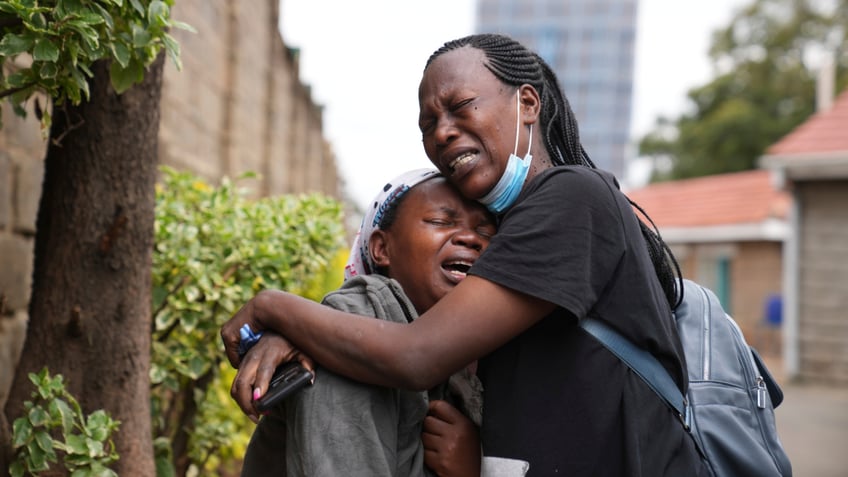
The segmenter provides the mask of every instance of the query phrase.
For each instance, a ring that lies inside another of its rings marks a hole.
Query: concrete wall
[[[782,292],[782,245],[778,242],[742,242],[738,244],[738,252],[731,266],[731,273],[733,304],[733,317],[745,331],[749,341],[756,341],[760,330],[763,325],[765,300],[769,295]],[[756,333],[750,336],[751,332]]]
[[[782,243],[770,241],[742,241],[738,242],[699,244],[674,244],[673,249],[678,260],[684,277],[692,279],[708,287],[713,288],[715,261],[721,258],[730,260],[730,303],[722,303],[739,325],[750,344],[769,354],[780,354],[780,344],[776,330],[766,330],[763,324],[764,303],[769,294],[782,292]]]
[[[261,174],[261,178],[248,186],[258,195],[319,191],[338,198],[342,196],[334,155],[324,136],[322,107],[313,102],[310,88],[299,81],[298,52],[287,47],[278,33],[279,4],[277,0],[254,1],[246,3],[203,0],[182,0],[174,5],[173,16],[194,26],[198,33],[174,30],[173,34],[181,44],[183,68],[180,72],[170,61],[166,66],[162,105],[161,162],[192,170],[210,179],[226,176],[234,177],[248,171]]]
[[[799,378],[830,383],[848,384],[848,206],[848,181],[830,181],[800,182],[796,184],[796,195],[801,205],[801,217],[799,263],[799,325],[798,332],[800,366]]]
[[[30,119],[25,121],[16,117],[7,102],[2,103],[3,128],[0,132],[0,406],[5,402],[12,379],[12,371],[17,363],[26,329],[27,316],[26,311],[29,302],[32,270],[35,224],[43,174],[42,152],[46,146],[41,137],[38,124],[30,110]]]
[[[317,191],[341,199],[341,185],[332,148],[323,135],[322,108],[313,101],[309,87],[300,82],[298,67],[298,53],[285,45],[278,30],[279,0],[236,2],[221,0],[179,0],[173,8],[172,17],[196,27],[197,33],[178,30],[171,31],[181,45],[183,69],[179,72],[170,60],[166,63],[161,105],[160,162],[182,170],[191,170],[215,184],[222,176],[235,177],[247,171],[261,174],[261,178],[246,184],[258,196]],[[33,114],[26,120],[17,119],[5,101],[2,106],[3,127],[0,131],[0,409],[5,401],[12,374],[25,334],[32,271],[35,222],[43,174],[43,158],[46,148]]]

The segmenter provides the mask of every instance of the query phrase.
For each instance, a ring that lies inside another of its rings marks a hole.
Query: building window
[[[731,264],[736,251],[733,245],[702,245],[698,247],[698,255],[695,281],[712,290],[718,297],[726,311],[732,315],[732,293]]]

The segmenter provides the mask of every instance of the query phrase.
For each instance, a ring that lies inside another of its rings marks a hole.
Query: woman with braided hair
[[[332,310],[285,292],[261,292],[224,325],[221,333],[230,362],[238,367],[238,330],[244,323],[259,331],[270,327],[287,338],[296,348],[333,371],[364,382],[413,389],[427,389],[478,358],[477,373],[484,387],[482,426],[483,474],[491,461],[514,466],[516,476],[688,476],[707,475],[693,442],[677,418],[638,376],[577,324],[586,316],[600,320],[655,356],[684,391],[687,385],[684,356],[670,310],[679,302],[675,260],[659,236],[643,224],[611,175],[596,168],[580,144],[577,123],[552,71],[540,57],[506,35],[479,34],[448,42],[428,59],[419,88],[419,125],[427,158],[468,198],[480,201],[499,217],[499,231],[462,282],[410,325],[383,323]],[[424,431],[438,433],[438,418],[427,418]]]

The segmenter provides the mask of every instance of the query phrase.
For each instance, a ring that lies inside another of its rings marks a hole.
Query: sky
[[[313,100],[324,107],[324,131],[335,152],[346,195],[361,207],[365,206],[389,179],[410,169],[431,166],[424,153],[417,124],[417,90],[426,59],[445,42],[474,32],[475,0],[429,0],[423,3],[392,0],[281,0],[281,33],[287,46],[300,48],[301,80],[312,87]],[[675,117],[685,111],[687,90],[710,81],[713,74],[707,53],[712,31],[727,24],[736,10],[748,3],[744,0],[639,0],[631,137],[633,141],[650,130],[658,116]],[[644,172],[634,168],[633,182],[641,181]]]

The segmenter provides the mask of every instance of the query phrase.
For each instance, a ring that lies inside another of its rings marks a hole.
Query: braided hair
[[[486,58],[485,66],[503,83],[517,88],[526,83],[535,88],[541,99],[540,121],[544,144],[554,166],[577,165],[597,169],[580,142],[577,122],[568,100],[559,86],[555,73],[541,57],[510,37],[497,34],[476,34],[447,42],[432,54],[426,63],[425,71],[436,58],[447,52],[467,46],[481,50]],[[669,247],[662,239],[654,223],[642,208],[628,198],[629,202],[648,220],[650,227],[639,217],[639,224],[654,268],[669,304],[674,310],[683,299],[682,277],[679,266]]]

